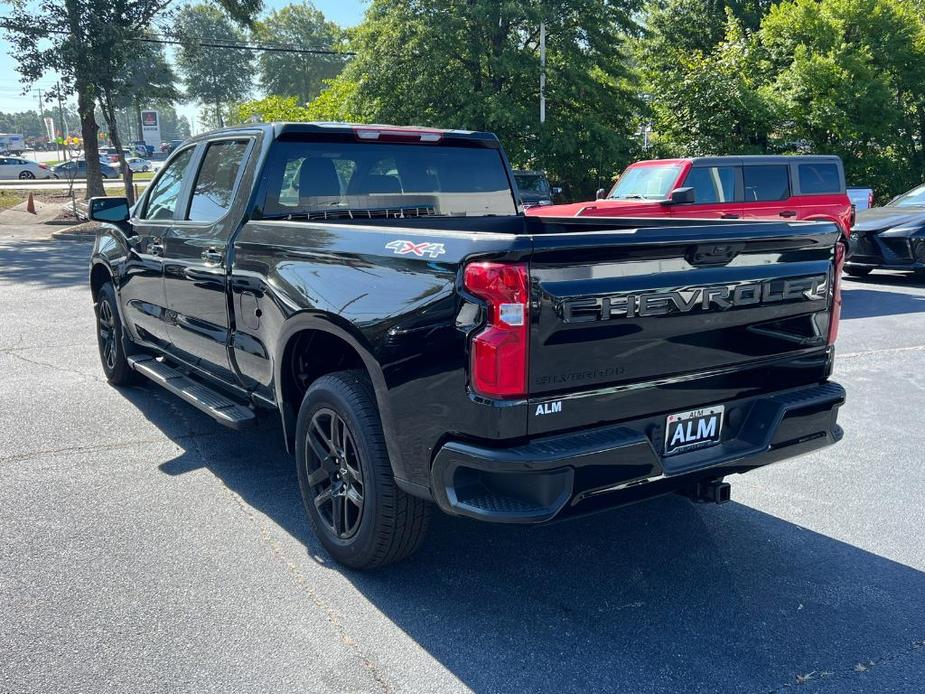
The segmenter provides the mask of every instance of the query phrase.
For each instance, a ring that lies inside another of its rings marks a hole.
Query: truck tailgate
[[[536,415],[529,418],[531,434],[565,428],[635,416],[705,405],[757,391],[793,387],[825,379],[830,361],[827,340],[833,297],[834,248],[840,232],[833,223],[773,223],[723,224],[544,234],[536,234],[530,266],[532,319],[529,362],[529,396]]]

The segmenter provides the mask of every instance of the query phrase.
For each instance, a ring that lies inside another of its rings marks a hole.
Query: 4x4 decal
[[[435,258],[446,252],[443,243],[423,242],[417,243],[407,240],[394,240],[384,246],[398,255],[402,255],[413,254],[420,257],[427,255],[431,258]]]

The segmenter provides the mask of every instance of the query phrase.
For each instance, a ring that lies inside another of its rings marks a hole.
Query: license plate
[[[669,455],[714,445],[720,442],[722,430],[724,411],[724,406],[721,405],[668,415],[666,419],[664,455]]]

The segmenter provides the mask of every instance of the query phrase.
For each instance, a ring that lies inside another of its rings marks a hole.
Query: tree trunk
[[[94,99],[89,86],[80,83],[77,87],[78,101],[78,109],[81,125],[81,133],[83,141],[84,155],[87,165],[87,173],[85,199],[105,195],[100,168],[98,137],[99,127],[94,116]]]
[[[109,132],[113,147],[115,147],[118,153],[120,169],[123,177],[125,195],[130,206],[134,204],[134,198],[133,177],[132,172],[126,161],[119,133],[116,112],[112,102],[111,96],[104,91],[100,98],[100,105],[109,128]]]
[[[215,103],[216,120],[219,128],[223,128],[224,126],[220,103]]]
[[[140,102],[136,96],[134,99],[135,114],[137,122],[137,136],[138,140],[144,141],[144,137],[143,124],[142,120]]]

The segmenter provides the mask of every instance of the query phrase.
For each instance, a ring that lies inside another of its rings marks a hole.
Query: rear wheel
[[[868,275],[872,272],[873,268],[865,267],[856,267],[846,266],[844,269],[845,273],[851,276],[856,277],[863,277]]]
[[[301,492],[310,524],[322,545],[340,563],[359,569],[376,568],[399,560],[413,553],[420,545],[426,533],[430,509],[429,503],[407,494],[397,487],[391,469],[372,386],[366,374],[361,371],[346,371],[322,376],[308,388],[299,412],[296,436],[296,458]]]
[[[98,345],[102,368],[109,383],[116,385],[128,385],[138,382],[141,377],[132,369],[127,360],[127,342],[124,337],[123,327],[117,308],[117,303],[113,285],[108,281],[99,290],[96,308]]]
[[[19,173],[19,179],[26,180],[30,180],[35,178],[35,175],[30,171],[23,171]]]

